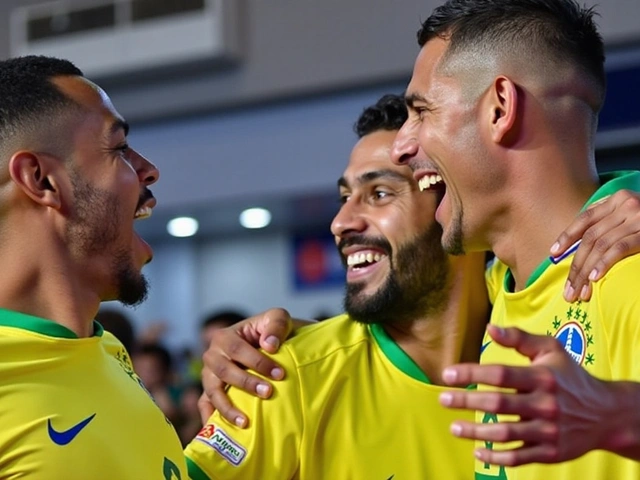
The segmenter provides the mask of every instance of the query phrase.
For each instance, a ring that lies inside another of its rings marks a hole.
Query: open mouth
[[[432,189],[441,189],[445,187],[445,183],[440,175],[436,173],[426,173],[417,179],[420,191],[424,191]]]
[[[135,220],[144,219],[149,218],[152,214],[152,207],[148,205],[143,205],[135,212],[134,217]]]
[[[363,250],[353,253],[349,254],[347,257],[347,266],[351,269],[359,269],[367,267],[377,263],[386,258],[387,258],[387,255],[377,251],[367,250]]]

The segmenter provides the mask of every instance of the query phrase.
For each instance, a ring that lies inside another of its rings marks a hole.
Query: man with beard
[[[144,300],[148,286],[140,270],[152,257],[151,249],[134,231],[133,220],[148,217],[156,202],[148,187],[158,179],[158,169],[126,144],[127,125],[101,88],[84,78],[82,72],[66,60],[31,56],[0,61],[0,257],[3,268],[0,295],[0,478],[75,479],[187,479],[186,466],[177,435],[138,380],[124,346],[93,320],[102,300],[117,300],[132,306]]]
[[[484,253],[450,260],[440,245],[441,230],[432,216],[442,193],[435,187],[428,193],[420,192],[409,168],[392,165],[389,152],[397,131],[407,117],[402,97],[386,96],[363,113],[355,127],[360,139],[353,150],[347,167],[338,184],[342,206],[330,226],[347,272],[345,302],[346,314],[300,329],[274,357],[288,372],[272,397],[266,401],[234,388],[229,391],[232,400],[252,418],[244,430],[215,413],[185,451],[192,479],[316,479],[469,478],[472,467],[471,445],[453,439],[444,443],[452,417],[438,403],[442,368],[457,362],[477,359],[489,309],[484,281]]]

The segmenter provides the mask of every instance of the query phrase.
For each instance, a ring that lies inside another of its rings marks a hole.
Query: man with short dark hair
[[[432,216],[441,194],[435,178],[432,190],[420,193],[409,168],[392,165],[389,156],[394,137],[407,116],[403,98],[391,94],[364,111],[355,128],[359,136],[346,169],[338,184],[341,206],[331,226],[346,271],[345,314],[302,329],[273,357],[284,366],[288,376],[279,383],[275,397],[265,401],[233,388],[229,392],[232,399],[251,416],[247,429],[224,420],[217,411],[186,450],[191,478],[197,479],[311,479],[472,478],[472,444],[448,437],[448,424],[456,417],[438,404],[438,395],[443,392],[441,370],[459,361],[476,361],[488,314],[483,253],[450,259],[440,245],[441,230]]]
[[[418,36],[421,48],[406,95],[410,116],[397,137],[393,155],[396,165],[410,165],[417,180],[436,174],[443,178],[447,190],[435,214],[443,229],[443,247],[452,254],[491,249],[499,259],[488,273],[493,306],[490,331],[483,343],[481,365],[462,365],[448,368],[443,375],[451,385],[481,383],[479,392],[450,392],[441,396],[444,406],[478,410],[477,423],[457,422],[451,427],[455,435],[478,439],[476,478],[525,479],[640,478],[640,463],[613,454],[640,460],[640,390],[638,360],[640,300],[636,283],[640,275],[640,254],[623,260],[591,287],[590,301],[566,302],[577,294],[570,283],[565,285],[572,256],[556,264],[548,259],[549,247],[581,210],[622,189],[640,190],[640,172],[618,172],[597,177],[594,158],[595,132],[605,93],[604,45],[595,25],[593,9],[582,8],[574,0],[448,0],[424,22]],[[511,466],[535,462],[559,462],[580,459],[550,467],[535,463],[515,469]]]
[[[0,478],[75,479],[187,479],[186,467],[177,434],[139,382],[124,346],[93,320],[102,300],[117,300],[132,306],[144,300],[148,286],[140,268],[152,258],[151,248],[134,232],[133,221],[149,216],[156,202],[148,187],[159,178],[156,167],[127,144],[128,126],[102,89],[90,81],[70,62],[53,58],[31,56],[0,61],[0,260],[3,268],[0,295]]]

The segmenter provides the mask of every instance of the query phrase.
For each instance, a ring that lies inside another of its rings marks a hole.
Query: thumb
[[[536,335],[528,333],[518,328],[513,327],[507,328],[501,328],[494,325],[488,325],[487,330],[492,339],[497,343],[505,347],[512,348],[533,361],[538,357],[561,348],[558,342],[552,337],[545,335]]]

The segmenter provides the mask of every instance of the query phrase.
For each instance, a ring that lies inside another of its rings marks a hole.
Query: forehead
[[[350,182],[354,181],[359,177],[368,172],[380,170],[388,170],[396,172],[405,177],[410,181],[412,180],[412,173],[410,168],[406,166],[399,166],[394,164],[391,159],[391,149],[397,133],[397,130],[390,131],[380,130],[367,135],[361,138],[356,144],[352,150],[348,165],[344,173],[344,178]]]
[[[407,97],[415,96],[420,97],[424,96],[433,86],[438,79],[442,80],[442,76],[437,75],[438,69],[442,62],[449,42],[440,38],[435,38],[428,41],[421,49],[416,59],[411,79],[406,92]]]
[[[115,121],[122,121],[122,118],[116,110],[107,94],[98,86],[92,82],[82,77],[74,76],[61,76],[52,79],[52,82],[68,97],[82,107],[85,114],[82,122],[87,122],[91,116],[98,123],[111,125]]]

